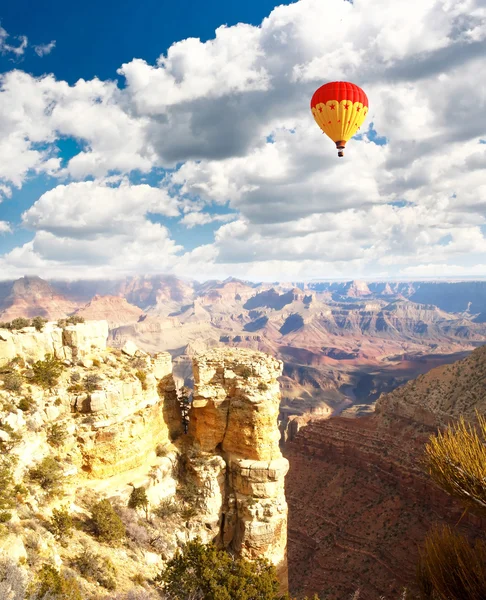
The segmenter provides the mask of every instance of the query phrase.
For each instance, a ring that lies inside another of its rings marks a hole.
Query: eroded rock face
[[[216,349],[194,359],[194,371],[195,387],[189,432],[192,437],[195,448],[205,453],[222,456],[226,464],[226,479],[225,502],[221,508],[222,512],[220,538],[225,546],[248,558],[265,557],[276,565],[283,590],[287,590],[287,568],[286,551],[287,529],[287,506],[284,489],[284,481],[288,468],[288,461],[282,457],[279,447],[280,434],[277,424],[280,396],[277,378],[282,374],[282,362],[260,352],[238,349]]]
[[[38,331],[33,327],[29,327],[16,331],[0,329],[0,364],[19,356],[26,360],[32,361],[43,360],[47,354],[51,354],[62,360],[82,360],[106,349],[106,345],[108,334],[108,323],[104,321],[90,321],[61,328],[55,323],[47,323],[42,331]]]

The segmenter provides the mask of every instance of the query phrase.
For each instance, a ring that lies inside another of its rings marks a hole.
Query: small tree
[[[68,537],[71,537],[72,533],[73,522],[72,518],[67,509],[67,507],[64,507],[60,509],[53,509],[51,522],[50,523],[52,532],[58,540],[63,540]]]
[[[242,558],[236,558],[210,544],[206,546],[196,540],[187,543],[168,563],[166,567],[156,579],[170,600],[185,600],[189,598],[197,598],[201,600],[249,600],[253,598],[260,600],[280,600],[279,585],[274,566],[262,559],[252,562]]]
[[[147,374],[146,372],[142,370],[138,370],[135,375],[139,380],[141,383],[143,391],[147,389]]]
[[[113,542],[118,541],[125,537],[126,531],[122,521],[113,508],[109,500],[105,499],[95,504],[92,510],[92,522],[95,535],[105,542]]]
[[[144,510],[146,519],[148,522],[149,512],[149,504],[148,499],[145,488],[141,487],[133,487],[128,503],[128,507],[134,509],[142,508]]]
[[[63,365],[55,356],[48,354],[44,360],[35,362],[32,367],[33,375],[32,382],[46,389],[51,389],[57,384],[63,369]]]
[[[81,589],[75,578],[64,573],[59,573],[53,566],[45,564],[40,570],[33,585],[31,590],[33,598],[41,600],[83,600]]]
[[[31,480],[38,483],[43,489],[53,494],[61,490],[62,482],[62,469],[57,461],[52,457],[46,457],[37,465],[29,470],[29,475]]]
[[[38,331],[42,331],[44,327],[47,322],[47,320],[40,316],[37,316],[32,319],[32,326]]]

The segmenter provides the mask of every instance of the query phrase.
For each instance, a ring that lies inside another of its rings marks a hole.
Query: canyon
[[[477,349],[466,358],[451,365],[442,365],[379,398],[373,415],[355,419],[336,417],[324,420],[295,417],[290,425],[284,454],[291,464],[286,486],[289,508],[289,556],[291,591],[297,595],[317,593],[331,600],[348,598],[359,588],[362,600],[374,600],[379,597],[398,599],[405,587],[415,596],[415,574],[419,548],[431,526],[436,523],[455,525],[473,539],[485,532],[486,523],[469,513],[463,516],[463,507],[435,486],[425,472],[423,463],[424,447],[430,436],[461,415],[473,423],[477,412],[485,413],[486,347]]]
[[[323,416],[343,414],[367,415],[378,397],[437,365],[452,363],[486,342],[486,281],[341,282],[322,281],[279,283],[255,283],[236,280],[198,282],[175,277],[159,275],[99,281],[45,281],[37,277],[24,277],[17,281],[0,283],[0,320],[7,321],[17,317],[38,315],[57,320],[74,314],[87,319],[101,319],[109,321],[109,344],[120,348],[130,339],[146,352],[167,351],[172,355],[177,376],[193,387],[191,358],[215,347],[248,348],[270,354],[283,361],[281,417],[283,430],[291,416],[310,413]]]

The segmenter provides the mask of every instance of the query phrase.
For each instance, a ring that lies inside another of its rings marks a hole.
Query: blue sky
[[[486,78],[486,10],[479,0],[417,2],[414,9],[385,1],[302,0],[281,4],[260,0],[238,4],[212,0],[203,3],[130,2],[86,2],[74,5],[54,1],[34,11],[31,2],[20,0],[0,9],[0,278],[11,278],[27,274],[71,278],[166,272],[200,279],[233,276],[258,280],[360,277],[486,277],[485,209],[486,205],[486,96],[477,81]],[[342,160],[314,122],[308,104],[314,90],[328,80],[351,80],[366,89],[371,111],[360,135],[351,141]]]

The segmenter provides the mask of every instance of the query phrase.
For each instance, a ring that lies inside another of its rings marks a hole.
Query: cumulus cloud
[[[5,55],[12,54],[17,57],[19,57],[23,55],[28,44],[28,38],[23,35],[19,36],[15,36],[16,43],[8,43],[7,40],[11,37],[4,28],[0,25],[0,53]]]
[[[11,233],[11,228],[9,223],[5,221],[0,221],[0,234],[9,233]]]
[[[79,261],[85,251],[86,263],[122,268],[117,257],[96,251],[95,240],[112,240],[117,253],[133,221],[137,239],[132,251],[145,248],[151,257],[152,242],[141,239],[143,226],[166,248],[167,269],[191,269],[190,259],[210,276],[232,274],[246,277],[367,275],[393,273],[430,265],[445,265],[467,271],[485,262],[484,219],[486,206],[485,153],[480,142],[486,138],[486,87],[477,84],[486,78],[486,7],[481,0],[428,0],[402,3],[329,0],[303,0],[278,7],[258,26],[219,27],[213,40],[186,39],[174,44],[152,65],[138,58],[122,65],[117,73],[126,79],[122,89],[114,81],[80,80],[72,86],[51,76],[36,78],[17,70],[4,74],[0,81],[0,186],[19,187],[33,173],[47,173],[67,181],[45,194],[23,216],[24,225],[37,231],[32,242],[3,258],[9,265],[47,261]],[[317,86],[331,79],[352,80],[365,88],[370,100],[370,115],[360,138],[349,143],[344,160],[338,160],[332,144],[314,124],[308,101]],[[147,221],[146,213],[157,212],[166,216],[182,216],[180,223],[187,227],[221,222],[212,243],[185,254],[171,246],[169,231]],[[160,186],[107,185],[107,174],[149,173],[159,167],[169,169]],[[55,146],[60,136],[78,139],[82,149],[64,165]],[[228,216],[212,212],[215,203],[233,210]],[[375,134],[387,139],[385,145],[376,144]]]

